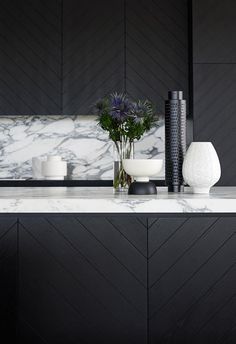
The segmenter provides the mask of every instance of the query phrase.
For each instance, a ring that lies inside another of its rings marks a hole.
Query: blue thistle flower
[[[111,117],[117,121],[122,123],[123,122],[129,117],[130,109],[131,109],[131,105],[129,101],[124,94],[121,94],[115,93],[111,95]]]

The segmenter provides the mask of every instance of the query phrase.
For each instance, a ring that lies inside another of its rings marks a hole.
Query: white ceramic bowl
[[[135,180],[139,182],[148,182],[150,177],[158,175],[160,172],[162,168],[163,164],[163,160],[161,159],[123,159],[123,165],[125,170],[127,174],[134,177],[134,181]]]

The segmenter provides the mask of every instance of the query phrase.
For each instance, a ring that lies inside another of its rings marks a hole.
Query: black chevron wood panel
[[[132,0],[126,1],[126,32],[125,36],[126,44],[126,85],[127,93],[133,98],[147,98],[154,102],[157,106],[158,113],[164,114],[164,101],[167,96],[168,90],[183,90],[186,98],[188,99],[188,6],[186,0],[177,1],[155,0],[142,0],[138,1]]]
[[[124,90],[124,4],[123,0],[118,0],[114,2],[107,0],[94,1],[92,0],[68,0],[63,2],[63,114],[91,114],[92,110],[92,105],[100,98],[112,92]]]
[[[17,342],[21,343],[143,343],[191,343],[195,344],[216,343],[235,343],[236,337],[236,217],[232,216],[219,217],[215,216],[192,215],[156,217],[113,215],[102,216],[88,215],[84,216],[68,215],[41,215],[21,216],[19,221],[12,215],[1,217],[0,230],[0,260],[1,320],[0,327],[2,335],[7,334],[8,342],[14,342],[17,328]]]
[[[15,343],[16,337],[17,298],[17,231],[16,218],[5,217],[1,217],[0,220],[0,327],[1,339],[5,338],[6,343]]]
[[[61,114],[61,18],[61,0],[51,0],[47,1],[43,0],[1,0],[0,3],[0,109],[0,115]]]
[[[164,100],[169,89],[183,89],[188,99],[188,9],[187,0],[182,0],[177,2],[162,0],[134,1],[118,0],[114,2],[107,0],[96,1],[74,0],[19,0],[0,0],[0,27],[1,31],[0,40],[1,45],[0,54],[0,115],[49,114],[92,114],[92,106],[97,99],[114,91],[125,91],[133,98],[147,98],[153,101],[157,106],[158,112],[164,113]]]
[[[235,342],[236,310],[236,254],[235,250],[236,240],[236,217],[221,218],[217,217],[185,217],[176,218],[165,218],[149,219],[149,250],[148,254],[149,288],[149,319],[150,343],[191,343],[195,344]],[[168,234],[164,233],[168,223],[169,228]],[[175,220],[179,220],[178,227]],[[156,243],[156,250],[153,244]]]
[[[235,67],[236,57],[236,50],[234,42],[236,5],[235,1],[231,0],[222,1],[202,0],[197,1],[193,0],[193,63],[194,61],[193,70],[194,118],[194,141],[212,141],[215,146],[218,153],[222,167],[222,175],[219,185],[234,185],[236,180],[236,163],[234,151],[234,147],[236,142],[234,133],[236,124],[235,117],[236,106],[235,95],[235,89],[236,85],[235,81],[236,71]]]
[[[233,0],[220,1],[222,0],[193,0],[193,61],[196,63],[236,63],[236,49],[235,45],[236,27],[235,23],[236,11],[236,2]]]
[[[197,141],[212,141],[218,153],[220,159],[222,170],[222,176],[218,185],[235,185],[236,179],[236,160],[235,151],[236,139],[235,135],[236,121],[235,115],[236,107],[235,89],[236,87],[236,65],[224,64],[196,64],[194,67],[194,139]]]
[[[123,218],[119,216],[98,217],[52,216],[47,218],[43,217],[20,217],[19,258],[20,274],[19,278],[20,292],[19,297],[20,321],[22,325],[20,329],[20,339],[26,343],[118,343],[147,343],[147,284],[145,278],[147,270],[146,246],[141,241],[147,242],[147,220],[143,218]]]

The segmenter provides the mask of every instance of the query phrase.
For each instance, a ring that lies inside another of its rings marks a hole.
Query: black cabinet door
[[[127,92],[132,98],[149,99],[156,105],[158,113],[164,114],[164,101],[167,97],[168,91],[176,89],[184,91],[185,99],[188,99],[188,3],[184,0],[173,1],[169,0],[126,0],[126,15],[125,13],[126,26],[125,34],[126,46],[125,52],[126,56],[126,86]]]
[[[0,219],[0,331],[2,340],[7,344],[10,343],[15,343],[16,339],[17,321],[17,263],[17,223],[16,218],[10,216],[6,217],[1,216]]]
[[[149,219],[149,253],[149,317],[150,343],[189,343],[193,344],[216,343],[235,343],[236,339],[236,228],[236,217],[186,217]]]
[[[98,1],[90,0],[66,0],[63,5],[63,114],[92,114],[92,106],[97,99],[115,91],[124,91],[133,99],[148,99],[154,102],[157,106],[158,113],[164,113],[164,99],[166,99],[168,90],[173,89],[183,89],[186,98],[188,98],[188,6],[186,0],[181,0],[173,6],[173,1],[153,1],[149,0],[137,1],[131,0],[127,1],[119,0],[115,1],[105,0]]]
[[[236,47],[235,43],[236,29],[235,23],[236,9],[236,2],[233,0],[220,1],[208,0],[193,0],[193,59],[194,63],[236,63]]]
[[[181,0],[173,6],[173,1],[153,1],[95,0],[0,0],[0,115],[29,115],[33,114],[44,115],[62,114],[67,115],[82,115],[93,114],[93,105],[98,99],[115,91],[128,93],[131,98],[147,98],[157,104],[158,113],[164,113],[164,100],[169,89],[183,89],[187,99],[188,89],[188,10],[187,1]]]
[[[124,0],[118,0],[114,1],[106,0],[84,0],[80,1],[74,0],[66,0],[63,4],[63,113],[67,115],[76,114],[83,115],[92,114],[92,106],[99,98],[116,91],[124,91]]]
[[[226,186],[235,185],[236,181],[236,165],[235,152],[236,138],[235,134],[236,120],[235,116],[236,104],[235,92],[236,86],[236,64],[194,64],[194,139],[197,141],[211,141],[214,145],[220,160],[222,171],[222,175],[218,184]]]
[[[236,179],[236,164],[234,148],[236,144],[235,130],[236,124],[235,114],[236,104],[235,94],[236,82],[236,48],[235,41],[236,27],[235,23],[236,11],[236,2],[233,0],[220,1],[204,0],[193,0],[193,51],[194,111],[194,141],[212,141],[218,153],[222,168],[222,176],[218,185],[235,185]]]
[[[4,115],[61,114],[61,0],[10,0],[1,0],[0,3],[0,104],[0,115]]]
[[[19,279],[20,291],[19,296],[20,340],[25,343],[70,343],[133,344],[146,344],[147,334],[147,223],[145,218],[128,217],[116,216],[100,217],[90,216],[77,217],[73,216],[27,217],[20,217],[20,237],[19,241],[20,273]]]

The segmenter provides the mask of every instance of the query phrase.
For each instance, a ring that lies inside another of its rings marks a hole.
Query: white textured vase
[[[208,194],[212,186],[220,179],[221,173],[221,169],[219,159],[215,149],[211,142],[192,142],[186,154],[183,165],[183,176],[185,181],[189,186],[193,188],[193,193],[203,193]]]

